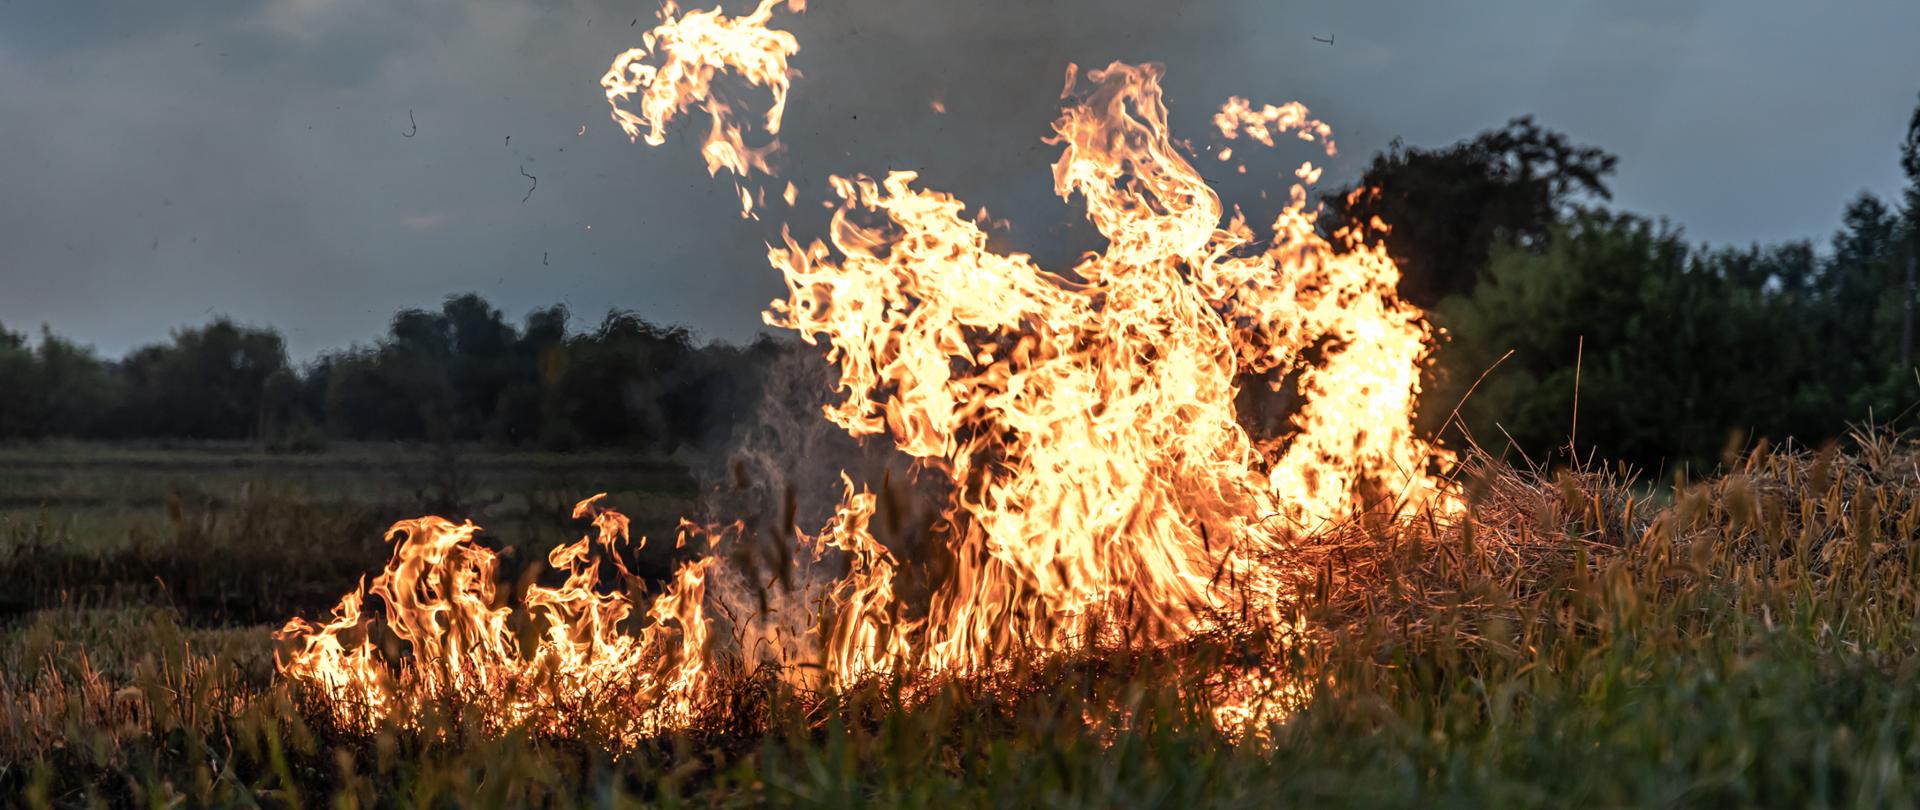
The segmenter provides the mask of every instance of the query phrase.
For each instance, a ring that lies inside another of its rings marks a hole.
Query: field
[[[1846,454],[1757,451],[1717,479],[1667,490],[1600,472],[1532,472],[1481,461],[1464,480],[1473,505],[1467,522],[1413,516],[1315,538],[1298,551],[1315,574],[1302,588],[1309,639],[1276,664],[1304,697],[1296,711],[1251,735],[1221,733],[1209,719],[1206,690],[1247,639],[1226,633],[1174,649],[1111,648],[1012,662],[1003,674],[924,689],[880,681],[834,695],[802,694],[745,676],[707,722],[614,755],[591,738],[480,734],[456,706],[413,727],[350,732],[273,678],[271,631],[291,615],[317,615],[387,557],[381,531],[394,520],[431,512],[473,518],[523,563],[581,530],[564,517],[573,500],[602,491],[635,521],[635,533],[666,540],[698,495],[692,477],[675,463],[616,455],[507,454],[476,449],[343,446],[316,455],[270,455],[242,445],[37,445],[0,448],[0,796],[31,806],[698,804],[1065,806],[1874,806],[1912,804],[1920,793],[1920,655],[1920,454],[1893,439],[1867,438]],[[656,542],[632,562],[638,574],[658,580],[673,566],[672,543]]]

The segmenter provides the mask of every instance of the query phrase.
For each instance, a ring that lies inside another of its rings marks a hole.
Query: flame
[[[660,13],[661,23],[643,35],[642,46],[619,54],[601,81],[615,121],[632,141],[642,138],[651,146],[664,145],[668,121],[695,106],[708,113],[709,129],[700,150],[711,176],[724,169],[742,180],[755,173],[771,174],[769,159],[780,150],[778,137],[794,72],[786,62],[800,47],[791,33],[766,28],[775,8],[785,2],[797,12],[805,7],[801,0],[762,0],[753,13],[740,17],[725,17],[719,9],[683,13],[669,0]],[[730,71],[751,84],[771,91],[772,103],[761,120],[764,131],[775,139],[757,147],[747,144],[747,127],[732,105],[716,94],[713,80],[724,71]],[[736,182],[744,217],[752,214],[754,202],[747,189]],[[640,112],[632,112],[620,105],[638,93]]]
[[[1311,117],[1307,108],[1298,102],[1289,102],[1283,105],[1266,104],[1256,110],[1248,99],[1231,96],[1212,120],[1223,138],[1232,140],[1244,135],[1268,147],[1274,147],[1276,136],[1292,131],[1301,141],[1321,141],[1329,158],[1335,156],[1337,151],[1330,126]]]
[[[840,395],[823,416],[854,437],[881,436],[951,486],[935,527],[950,567],[914,605],[896,595],[904,570],[870,530],[877,497],[842,476],[845,494],[834,517],[776,566],[780,589],[718,552],[683,567],[638,632],[622,629],[634,607],[622,593],[599,588],[600,560],[617,562],[627,523],[589,498],[575,512],[594,518],[598,533],[549,555],[565,585],[530,589],[516,610],[494,593],[494,554],[474,542],[475,526],[428,518],[396,525],[394,558],[371,586],[346,595],[326,625],[289,622],[281,674],[319,687],[352,718],[403,717],[421,701],[453,696],[497,706],[501,720],[550,728],[584,697],[616,690],[641,719],[625,729],[639,735],[691,716],[721,662],[773,664],[805,687],[834,687],[876,674],[983,673],[1019,656],[1111,642],[1170,644],[1217,626],[1226,615],[1255,620],[1295,638],[1306,631],[1294,595],[1301,573],[1280,562],[1293,542],[1346,521],[1453,503],[1433,469],[1443,460],[1410,427],[1430,337],[1419,310],[1395,296],[1399,273],[1382,247],[1347,229],[1324,236],[1305,193],[1320,171],[1303,164],[1286,206],[1263,234],[1226,208],[1171,138],[1158,66],[1114,63],[1084,76],[1070,66],[1050,142],[1062,150],[1053,170],[1056,193],[1080,207],[1108,244],[1064,271],[1043,268],[1027,255],[991,251],[983,225],[956,196],[919,186],[915,172],[831,179],[833,218],[824,239],[803,243],[784,230],[767,255],[789,289],[765,320],[829,351]],[[742,111],[719,100],[713,83],[722,71],[773,91],[763,128],[777,135],[799,44],[768,25],[779,0],[766,0],[745,18],[667,8],[641,47],[619,55],[603,81],[616,123],[657,146],[671,118],[699,107],[711,121],[703,149],[710,172],[766,173],[770,146],[747,147]],[[1298,104],[1259,106],[1235,97],[1213,119],[1223,137],[1271,145],[1286,132],[1334,151],[1330,129]],[[1301,699],[1298,687],[1256,672],[1215,697],[1223,728],[1268,721]],[[1242,425],[1234,403],[1249,379],[1302,394],[1286,434],[1257,441]],[[369,593],[383,602],[392,634],[410,646],[403,662],[377,652],[361,616]],[[738,526],[692,530],[717,550],[742,542]],[[544,627],[524,654],[513,627]],[[639,113],[620,106],[638,94]]]
[[[474,541],[480,527],[429,517],[397,523],[386,536],[394,545],[392,558],[370,587],[363,585],[343,597],[324,626],[295,617],[278,634],[277,668],[282,677],[316,686],[345,721],[359,727],[391,715],[409,716],[451,700],[483,707],[487,724],[500,730],[527,724],[551,733],[563,732],[573,712],[610,694],[621,696],[619,705],[638,709],[615,731],[628,741],[686,718],[704,684],[708,623],[704,615],[704,584],[712,558],[686,565],[646,614],[650,621],[637,635],[621,627],[635,607],[623,592],[599,588],[601,559],[610,560],[622,580],[632,578],[616,552],[629,540],[627,518],[601,505],[598,495],[576,505],[575,518],[591,518],[597,532],[551,551],[547,563],[567,576],[561,587],[528,586],[521,612],[498,603],[496,552]],[[370,595],[384,603],[385,627],[407,647],[404,663],[383,652],[363,611]],[[520,640],[521,628],[538,633],[528,652]]]
[[[1221,201],[1171,144],[1157,67],[1116,64],[1089,74],[1085,95],[1072,97],[1053,129],[1064,154],[1054,167],[1056,192],[1081,203],[1109,246],[1062,275],[1037,267],[1028,256],[996,254],[956,197],[916,187],[914,172],[833,181],[840,200],[828,241],[802,246],[789,236],[769,256],[786,277],[790,296],[773,304],[767,321],[831,346],[844,398],[825,415],[853,435],[886,434],[901,451],[946,474],[957,493],[945,514],[950,550],[962,567],[912,631],[917,668],[974,670],[1015,648],[1063,649],[1086,637],[1107,610],[1121,604],[1134,638],[1174,641],[1247,596],[1222,587],[1221,569],[1235,569],[1237,583],[1263,579],[1253,564],[1295,537],[1356,514],[1434,500],[1441,490],[1428,471],[1432,451],[1409,428],[1428,334],[1417,310],[1394,297],[1397,272],[1382,250],[1352,242],[1341,252],[1319,235],[1300,186],[1263,243],[1237,218],[1223,229]],[[1234,401],[1242,374],[1294,370],[1307,396],[1287,442],[1259,448],[1238,422]],[[1277,129],[1317,128],[1297,105],[1297,119],[1263,118]],[[1269,592],[1261,606],[1281,611],[1284,596]]]

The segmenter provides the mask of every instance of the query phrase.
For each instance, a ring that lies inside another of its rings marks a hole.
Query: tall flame
[[[884,436],[951,492],[935,525],[951,565],[915,605],[895,594],[904,572],[870,529],[876,497],[848,481],[837,515],[783,564],[784,589],[770,594],[728,558],[714,555],[684,566],[637,635],[619,627],[634,607],[620,593],[596,591],[599,554],[616,561],[626,522],[591,499],[580,506],[600,531],[549,556],[567,584],[528,592],[523,613],[546,629],[528,654],[513,646],[514,611],[495,598],[492,554],[472,542],[474,527],[429,518],[397,525],[395,559],[371,587],[412,657],[405,667],[343,637],[361,630],[364,593],[349,593],[326,626],[290,621],[283,675],[315,684],[366,719],[400,713],[396,694],[486,696],[513,722],[547,723],[582,690],[617,687],[650,712],[633,734],[688,716],[719,660],[780,663],[796,682],[828,687],[878,673],[982,672],[1015,653],[1059,651],[1120,634],[1137,643],[1177,642],[1231,613],[1294,627],[1292,572],[1275,566],[1291,542],[1341,521],[1450,502],[1432,470],[1436,455],[1410,428],[1429,336],[1418,310],[1395,296],[1398,272],[1383,249],[1346,230],[1323,236],[1302,184],[1263,236],[1221,201],[1172,141],[1157,66],[1115,63],[1081,77],[1070,68],[1053,134],[1055,192],[1081,205],[1108,245],[1065,271],[1045,270],[1027,255],[995,252],[959,198],[917,185],[914,171],[832,180],[837,207],[825,239],[802,244],[787,231],[767,255],[789,288],[765,319],[829,350],[839,397],[823,415],[852,436]],[[699,108],[711,119],[703,151],[710,171],[768,174],[767,147],[747,147],[741,111],[719,99],[713,82],[726,72],[773,91],[763,128],[777,134],[799,44],[768,25],[778,0],[766,0],[747,17],[668,9],[640,48],[621,54],[603,80],[616,122],[657,146],[674,116]],[[1333,150],[1330,129],[1298,104],[1256,106],[1236,97],[1213,119],[1222,137],[1270,144],[1286,132]],[[1257,441],[1240,422],[1235,400],[1247,379],[1300,392],[1287,434]],[[1224,695],[1222,717],[1246,721],[1263,713],[1244,695]],[[716,549],[738,541],[738,528],[707,532]],[[1310,184],[1319,171],[1307,164],[1295,175]]]

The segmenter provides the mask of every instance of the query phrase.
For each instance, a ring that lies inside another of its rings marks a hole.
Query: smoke
[[[819,664],[825,654],[818,633],[821,599],[846,578],[851,561],[845,552],[818,543],[842,517],[838,511],[847,490],[873,492],[878,504],[869,529],[909,574],[901,594],[914,614],[924,610],[934,572],[945,571],[937,532],[950,488],[943,476],[925,473],[884,436],[854,437],[825,419],[821,410],[836,398],[834,369],[823,349],[792,341],[765,365],[761,399],[720,450],[689,460],[700,489],[700,523],[683,523],[683,537],[709,544],[727,563],[711,568],[707,588],[719,638],[730,638],[746,669],[767,664],[793,670]]]
[[[711,520],[740,521],[764,531],[785,531],[792,527],[816,527],[830,516],[838,498],[838,482],[819,479],[823,470],[844,470],[858,481],[875,481],[895,454],[885,441],[864,441],[851,437],[822,418],[821,409],[833,398],[831,368],[817,348],[794,342],[783,345],[776,356],[764,364],[760,396],[742,423],[734,426],[731,437],[716,450],[689,460],[702,491],[702,513]]]

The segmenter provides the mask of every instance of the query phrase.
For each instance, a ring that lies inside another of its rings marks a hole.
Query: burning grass
[[[1320,171],[1302,163],[1281,214],[1263,229],[1227,207],[1170,131],[1158,66],[1119,64],[1068,75],[1053,131],[1055,192],[1083,208],[1106,245],[1065,269],[995,250],[963,202],[905,172],[834,178],[826,237],[805,243],[784,230],[767,255],[789,288],[765,318],[824,350],[836,378],[821,414],[846,435],[896,450],[932,506],[916,531],[849,475],[830,518],[798,527],[791,494],[782,522],[681,527],[699,553],[662,578],[634,575],[627,519],[590,498],[573,511],[594,529],[516,582],[476,526],[429,516],[395,525],[389,562],[319,620],[297,616],[276,633],[275,680],[249,678],[205,645],[108,667],[56,638],[22,645],[3,709],[16,780],[36,798],[225,802],[330,798],[349,806],[402,797],[412,803],[1070,804],[1273,803],[1428,804],[1872,802],[1902,795],[1919,756],[1905,684],[1914,627],[1915,451],[1871,437],[1850,457],[1758,452],[1724,477],[1646,504],[1648,489],[1595,470],[1548,474],[1434,452],[1411,419],[1431,336],[1420,311],[1397,298],[1398,271],[1382,247],[1351,228],[1325,233],[1307,196]],[[745,216],[769,210],[751,189],[771,170],[799,41],[771,25],[779,0],[742,17],[668,7],[601,80],[617,121],[657,146],[676,117],[705,113],[707,168],[734,174]],[[1223,137],[1273,145],[1276,131],[1335,149],[1304,108],[1231,100],[1215,120]],[[1238,402],[1253,379],[1292,399],[1282,435],[1250,434]],[[727,74],[772,93],[771,108],[751,114],[713,83]]]
[[[1542,474],[1479,460],[1469,466],[1470,519],[1453,524],[1417,514],[1390,526],[1337,526],[1298,545],[1307,638],[1282,647],[1261,642],[1258,621],[1171,644],[1113,645],[1009,657],[1005,666],[972,678],[874,678],[831,690],[805,690],[767,670],[729,670],[686,726],[626,743],[611,735],[627,706],[583,696],[566,727],[504,727],[455,698],[425,705],[405,723],[349,728],[314,694],[270,680],[266,631],[180,628],[167,610],[47,609],[13,624],[0,647],[0,781],[34,803],[256,802],[394,799],[461,804],[631,802],[1137,805],[1307,802],[1326,804],[1881,804],[1911,795],[1920,766],[1920,702],[1912,684],[1920,574],[1920,452],[1878,437],[1847,454],[1757,451],[1722,477],[1662,494],[1601,471]],[[1238,739],[1212,723],[1215,696],[1256,668],[1297,685],[1298,708]]]

